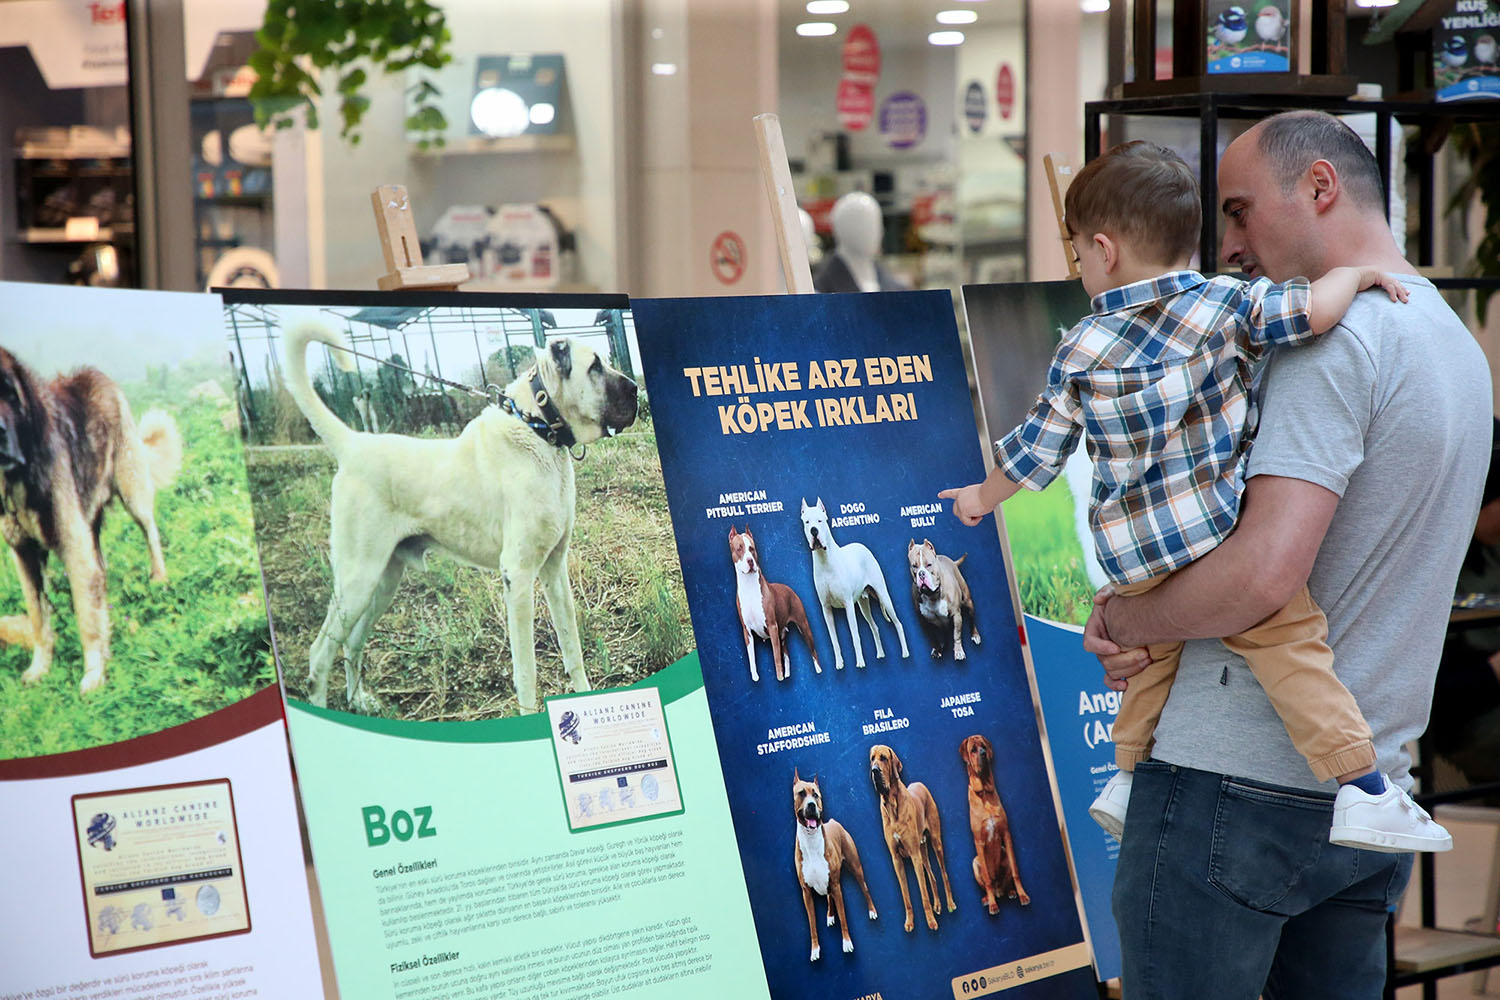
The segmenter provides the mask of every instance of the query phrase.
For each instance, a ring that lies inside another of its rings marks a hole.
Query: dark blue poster
[[[964,528],[937,498],[938,490],[982,479],[985,469],[949,294],[923,293],[652,300],[633,302],[649,400],[703,673],[767,979],[775,997],[965,998],[1003,992],[1019,998],[1092,998],[1097,995],[1070,882],[997,534],[991,526]]]

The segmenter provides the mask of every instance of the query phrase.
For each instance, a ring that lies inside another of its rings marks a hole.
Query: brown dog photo
[[[959,568],[967,555],[954,560],[937,552],[932,542],[926,539],[919,545],[913,538],[909,543],[907,555],[914,601],[918,609],[924,629],[931,641],[931,657],[939,660],[951,643],[955,662],[967,659],[962,642],[962,631],[966,616],[971,632],[971,641],[976,647],[982,642],[975,618],[975,609],[969,587]]]
[[[991,742],[984,736],[976,734],[967,737],[960,743],[960,756],[967,772],[970,825],[975,847],[973,873],[984,894],[984,900],[988,913],[993,915],[998,912],[1000,899],[1016,899],[1024,907],[1031,903],[1021,881],[1009,822],[994,781],[994,751]]]
[[[174,480],[182,461],[182,441],[172,417],[159,409],[149,410],[137,424],[123,393],[105,373],[87,366],[45,382],[8,351],[0,347],[0,534],[11,551],[25,603],[25,615],[0,618],[0,642],[29,647],[33,657],[21,681],[35,685],[51,668],[56,642],[45,572],[49,556],[57,555],[69,582],[83,659],[80,693],[89,694],[103,685],[110,652],[110,621],[100,536],[107,507],[116,496],[140,529],[148,550],[151,581],[165,584],[167,574],[154,512],[156,493]]]
[[[937,870],[941,875],[949,913],[957,909],[945,864],[940,820],[935,800],[922,782],[906,783],[900,758],[891,746],[876,744],[869,751],[871,779],[879,798],[884,835],[901,890],[905,912],[904,930],[911,933],[915,925],[904,862],[909,861],[913,867],[927,924],[930,930],[938,930],[937,912],[942,906],[932,862],[928,859],[929,849],[934,857]]]
[[[846,872],[853,875],[866,903],[869,920],[877,920],[877,912],[868,888],[857,849],[852,838],[840,823],[826,816],[821,792],[815,776],[811,781],[804,780],[794,770],[793,791],[794,816],[797,823],[794,858],[811,937],[810,961],[818,961],[821,953],[814,903],[814,894],[826,898],[826,922],[831,928],[837,920],[842,936],[842,951],[847,954],[854,951],[840,877]]]
[[[766,580],[756,541],[748,527],[742,534],[731,525],[728,541],[736,576],[736,607],[742,630],[752,683],[759,680],[755,649],[755,638],[769,641],[777,680],[786,680],[790,673],[790,664],[787,653],[787,638],[794,627],[808,645],[816,674],[822,672],[803,603],[791,587]]]

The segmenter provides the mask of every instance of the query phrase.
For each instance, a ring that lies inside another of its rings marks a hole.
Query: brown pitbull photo
[[[932,864],[928,860],[928,849],[932,849],[947,898],[947,908],[952,913],[956,908],[945,864],[939,815],[935,802],[925,785],[919,782],[904,783],[901,760],[890,746],[876,744],[869,751],[871,779],[879,798],[884,835],[901,890],[906,917],[904,927],[907,932],[913,931],[915,924],[903,859],[910,860],[915,873],[927,925],[931,931],[937,929],[937,912],[942,905]]]
[[[787,638],[794,627],[809,647],[816,673],[822,673],[803,602],[790,587],[766,580],[755,540],[748,527],[741,534],[731,525],[728,540],[736,575],[736,604],[752,682],[759,682],[754,642],[757,637],[770,642],[777,680],[784,680],[789,676],[790,666],[787,654]]]
[[[973,873],[984,894],[985,906],[991,915],[998,913],[1000,898],[1015,898],[1023,906],[1029,905],[1030,899],[1021,883],[1008,818],[1000,800],[993,777],[994,753],[992,744],[985,736],[975,734],[965,738],[960,744],[960,755],[967,771],[970,824],[976,855],[973,862]]]
[[[924,628],[932,643],[931,656],[939,660],[951,641],[954,658],[958,662],[967,658],[962,643],[962,630],[966,614],[971,630],[971,641],[976,646],[982,643],[975,619],[974,605],[968,585],[959,569],[966,556],[962,556],[956,561],[938,553],[932,543],[926,538],[919,546],[914,539],[909,541],[908,560],[912,583],[912,591]]]
[[[841,930],[843,953],[854,952],[841,884],[841,875],[847,871],[853,875],[865,900],[870,921],[877,919],[877,912],[867,886],[858,852],[852,838],[838,821],[826,818],[821,791],[816,780],[806,781],[794,770],[793,793],[794,813],[797,823],[794,857],[811,938],[810,961],[818,961],[821,952],[814,910],[814,894],[826,897],[826,924],[833,926],[836,918]]]

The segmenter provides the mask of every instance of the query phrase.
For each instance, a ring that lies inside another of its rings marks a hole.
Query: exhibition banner
[[[641,300],[634,303],[656,436],[723,777],[768,986],[774,997],[1094,997],[1095,984],[1070,882],[997,532],[963,527],[936,496],[940,489],[976,481],[985,473],[949,294],[923,293]]]
[[[239,371],[260,550],[306,818],[341,995],[365,998],[767,995],[663,490],[653,415],[636,383],[641,362],[624,298],[225,290],[224,328]]]
[[[0,351],[0,534],[11,556],[0,576],[0,809],[7,818],[0,896],[18,909],[0,942],[0,997],[130,998],[309,996],[322,989],[285,735],[259,575],[232,375],[224,361],[219,300],[214,296],[2,284],[0,299],[7,323]]]
[[[1096,560],[1087,515],[1092,466],[1081,443],[1060,477],[1041,493],[1021,490],[1001,509],[1025,620],[1028,643],[1073,862],[1099,977],[1105,979],[1120,976],[1121,958],[1110,898],[1119,844],[1088,816],[1088,807],[1115,771],[1112,726],[1119,707],[1119,695],[1107,689],[1097,659],[1083,650],[1082,631],[1096,590],[1107,581]],[[964,299],[986,440],[992,442],[1020,423],[1044,387],[1051,356],[1062,334],[1090,311],[1089,297],[1078,280],[1040,283],[964,286]]]

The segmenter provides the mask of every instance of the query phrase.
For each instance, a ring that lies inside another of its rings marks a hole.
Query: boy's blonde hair
[[[1073,238],[1086,240],[1099,232],[1131,244],[1140,256],[1153,263],[1169,264],[1190,256],[1197,247],[1201,230],[1201,193],[1195,176],[1181,157],[1166,147],[1141,139],[1117,145],[1082,168],[1065,192],[1065,221]]]

